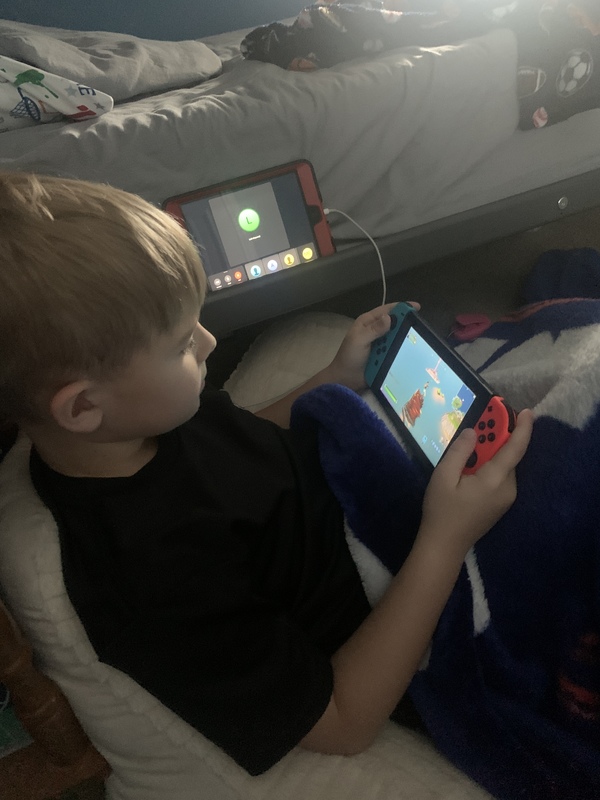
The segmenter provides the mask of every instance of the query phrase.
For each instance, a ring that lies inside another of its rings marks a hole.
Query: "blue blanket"
[[[532,407],[537,415],[531,445],[518,470],[519,494],[514,506],[471,551],[438,625],[427,662],[413,679],[409,692],[439,750],[499,800],[589,800],[600,797],[600,299],[541,302],[491,326],[483,336],[460,351],[515,408]],[[401,566],[419,526],[424,481],[384,423],[361,398],[339,386],[323,386],[296,402],[291,425],[296,427],[317,426],[323,468],[344,509],[352,532],[392,575]]]

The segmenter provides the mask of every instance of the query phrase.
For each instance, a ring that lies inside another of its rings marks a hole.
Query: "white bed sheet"
[[[586,112],[547,129],[517,132],[517,103],[515,93],[516,44],[510,31],[497,31],[454,47],[432,49],[408,48],[309,74],[288,72],[270,64],[245,61],[238,52],[245,29],[211,37],[202,40],[223,60],[223,74],[202,84],[121,104],[99,120],[77,124],[55,123],[0,135],[0,168],[36,170],[106,182],[133,191],[159,205],[169,196],[299,158],[308,158],[315,167],[325,204],[350,214],[375,237],[396,233],[600,167],[600,111]],[[358,237],[353,225],[336,215],[330,219],[337,239]]]
[[[405,48],[368,60],[359,60],[309,74],[289,72],[270,64],[244,61],[237,52],[243,31],[204,40],[225,60],[223,74],[198,86],[183,88],[117,105],[113,111],[92,123],[55,123],[0,135],[0,165],[10,169],[30,169],[107,182],[135,192],[158,204],[169,196],[298,158],[308,158],[314,165],[326,205],[346,211],[376,236],[415,226],[439,204],[442,196],[515,131],[517,116],[514,82],[516,57],[514,37],[507,31],[497,31],[457,46],[433,49]]]
[[[479,163],[476,168],[466,173],[459,182],[448,188],[438,204],[423,215],[423,222],[427,222],[515,195],[583,174],[600,167],[600,109],[593,109],[576,115],[560,123],[544,129],[516,132]]]

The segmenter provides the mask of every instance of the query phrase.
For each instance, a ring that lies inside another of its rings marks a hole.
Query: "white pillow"
[[[0,465],[0,585],[7,605],[32,645],[41,668],[60,685],[93,743],[111,765],[112,773],[107,782],[107,800],[456,800],[489,800],[490,796],[440,756],[424,737],[388,722],[374,745],[365,752],[350,758],[312,753],[296,748],[264,775],[251,778],[226,755],[122,672],[100,663],[68,598],[62,575],[58,535],[54,519],[36,495],[29,476],[29,442],[22,437]],[[291,341],[293,368],[283,373],[294,380],[326,363],[327,350],[337,350],[342,319],[306,316],[277,327],[275,339],[268,334],[253,346],[236,380],[250,396],[253,377],[272,373],[268,364],[274,349],[282,360]],[[271,391],[280,391],[275,376],[271,376]]]
[[[300,385],[331,362],[352,322],[351,318],[338,314],[326,312],[305,312],[271,325],[252,344],[224,386],[237,405],[255,411],[275,401]]]
[[[144,93],[156,93],[202,82],[220,73],[222,66],[221,59],[202,42],[193,40],[174,42],[148,40],[125,34],[106,32],[74,31],[33,25],[0,19],[0,54],[4,55],[104,92],[119,102]]]

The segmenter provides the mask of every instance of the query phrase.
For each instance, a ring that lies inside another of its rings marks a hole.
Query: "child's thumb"
[[[476,433],[474,429],[466,427],[452,443],[446,452],[441,463],[445,472],[455,474],[458,480],[466,466],[468,460],[475,449],[476,441]]]

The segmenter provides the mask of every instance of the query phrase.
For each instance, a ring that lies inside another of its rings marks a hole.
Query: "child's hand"
[[[519,413],[516,427],[507,442],[490,461],[485,464],[473,475],[463,475],[462,471],[475,446],[476,434],[472,429],[465,430],[451,446],[441,462],[434,471],[425,495],[420,535],[436,537],[445,547],[454,545],[463,549],[465,553],[499,520],[515,501],[517,493],[515,468],[525,453],[531,437],[533,422],[533,413],[528,409]]]
[[[391,319],[389,313],[396,303],[392,303],[377,308],[358,317],[347,333],[336,355],[331,363],[303,384],[269,406],[258,411],[257,415],[271,420],[282,427],[289,426],[290,410],[294,401],[302,394],[325,383],[335,383],[343,385],[356,391],[365,388],[364,371],[373,341],[390,330]],[[420,307],[418,303],[411,303],[418,311]]]
[[[364,377],[364,371],[370,353],[372,342],[389,331],[391,320],[389,313],[397,303],[391,303],[376,308],[363,314],[356,319],[347,333],[333,361],[326,370],[329,382],[341,384],[356,391],[366,388]],[[409,302],[415,309],[419,310],[420,306],[417,302]]]

